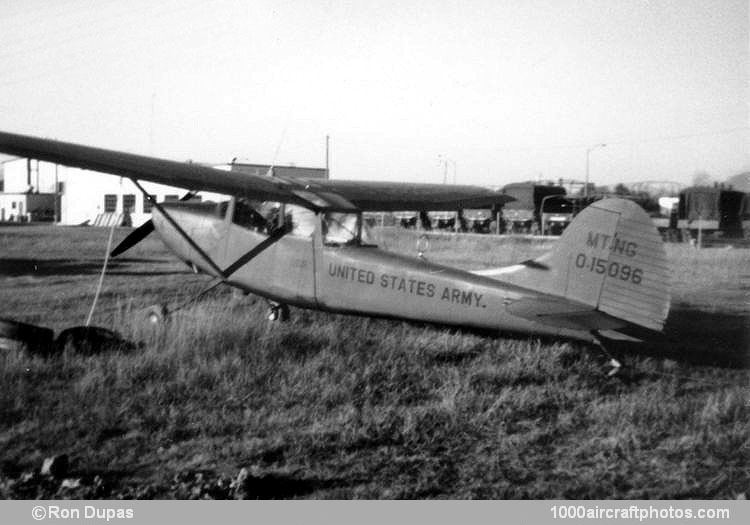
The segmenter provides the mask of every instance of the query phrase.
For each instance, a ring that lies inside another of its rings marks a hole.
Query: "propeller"
[[[125,252],[137,244],[154,231],[155,227],[152,219],[151,218],[132,232],[120,243],[111,251],[110,256],[115,257]],[[195,192],[192,191],[187,193],[179,200],[183,202],[189,200],[195,196]]]
[[[132,232],[120,243],[111,251],[110,256],[115,257],[126,251],[141,241],[152,232],[153,232],[155,228],[152,219],[151,218]]]

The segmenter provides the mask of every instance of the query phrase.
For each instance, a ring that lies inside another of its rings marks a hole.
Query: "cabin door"
[[[283,228],[288,231],[281,239],[267,247],[230,277],[229,281],[275,299],[305,306],[314,306],[315,300],[313,247],[313,236],[316,218],[313,212],[296,206],[280,206],[268,217],[263,217],[262,211],[252,207],[240,200],[235,200],[234,206],[230,206],[231,218],[228,222],[226,240],[222,262],[224,268],[230,266],[260,243],[268,239],[268,228]]]

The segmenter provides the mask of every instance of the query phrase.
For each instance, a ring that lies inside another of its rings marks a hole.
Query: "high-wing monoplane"
[[[222,171],[209,167],[9,133],[0,133],[0,152],[128,177],[140,188],[140,180],[182,187],[192,192],[204,190],[229,195],[229,200],[222,203],[185,202],[161,203],[153,201],[152,219],[129,235],[112,253],[120,254],[155,229],[178,258],[223,283],[266,298],[271,304],[270,318],[285,317],[289,305],[333,312],[394,318],[472,328],[536,334],[598,342],[601,336],[616,338],[632,327],[661,331],[668,314],[670,302],[666,256],[661,239],[648,215],[636,204],[622,199],[602,199],[582,211],[563,233],[550,252],[537,259],[498,269],[470,272],[382,250],[368,241],[361,214],[367,211],[477,209],[501,205],[510,198],[485,188],[471,186],[283,178]]]

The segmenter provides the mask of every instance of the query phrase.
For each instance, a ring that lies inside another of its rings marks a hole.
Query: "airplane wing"
[[[500,205],[513,199],[505,195],[478,186],[306,179],[295,179],[263,176],[219,170],[210,167],[29,136],[0,132],[0,152],[129,178],[185,188],[192,191],[207,191],[260,200],[276,201],[299,205],[313,210],[350,211],[439,210],[454,210],[462,208],[480,208]]]

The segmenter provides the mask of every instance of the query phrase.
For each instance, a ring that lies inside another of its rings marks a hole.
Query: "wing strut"
[[[287,231],[283,228],[281,228],[276,230],[268,237],[248,251],[225,269],[222,273],[223,278],[226,279],[251,260],[286,235]]]
[[[136,179],[131,179],[138,188],[144,195],[162,214],[182,237],[198,252],[217,274],[218,284],[223,282],[243,266],[258,255],[274,244],[286,235],[287,230],[282,228],[274,231],[265,239],[247,252],[223,270],[216,264],[206,252],[197,245],[194,241],[156,200],[152,195],[148,194]]]

